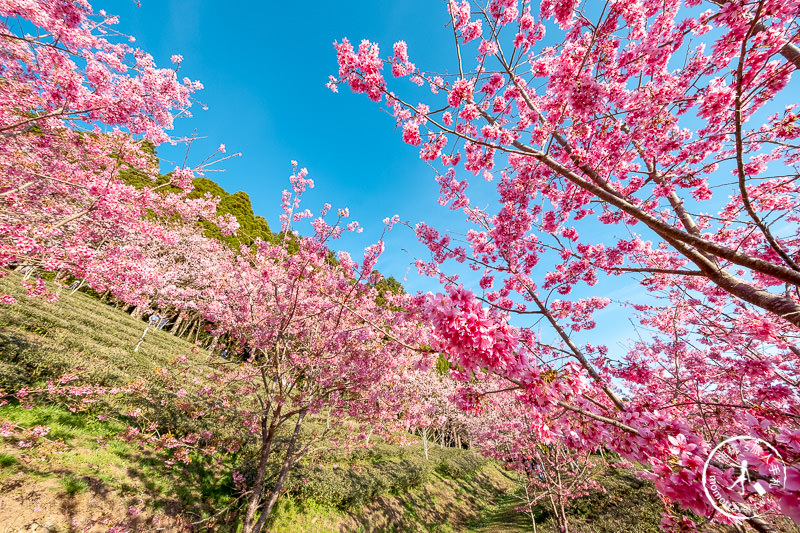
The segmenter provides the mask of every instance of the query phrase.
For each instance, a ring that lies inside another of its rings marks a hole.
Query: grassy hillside
[[[62,405],[48,404],[26,409],[14,402],[0,407],[0,424],[8,420],[28,429],[41,425],[52,428],[41,446],[22,448],[20,435],[0,439],[0,531],[28,531],[32,524],[54,531],[68,531],[73,523],[88,531],[105,531],[116,524],[130,528],[178,530],[181,522],[206,519],[229,501],[233,492],[229,471],[209,460],[167,468],[160,454],[114,438],[124,427],[125,413],[135,407],[135,399],[122,397],[74,414]],[[300,465],[288,484],[289,496],[281,503],[271,529],[277,531],[461,531],[478,518],[482,508],[495,504],[510,484],[497,469],[468,451],[432,448],[430,461],[425,461],[421,446],[399,447],[383,444],[345,456],[332,451]],[[16,274],[0,280],[0,292],[14,294],[19,304],[0,306],[0,388],[10,391],[33,387],[78,368],[81,382],[121,386],[168,364],[176,355],[185,354],[201,363],[207,352],[193,353],[193,345],[164,331],[149,331],[137,354],[132,351],[147,324],[82,292],[71,295],[65,290],[56,302],[27,298]],[[215,525],[215,531],[235,530],[235,523]]]
[[[105,531],[112,523],[131,522],[140,507],[152,509],[146,519],[176,525],[175,517],[186,512],[202,513],[220,496],[221,476],[199,464],[175,470],[167,469],[156,455],[114,438],[124,427],[120,420],[98,420],[98,413],[124,413],[133,405],[123,397],[74,415],[65,406],[49,404],[26,409],[13,402],[0,408],[0,421],[9,420],[27,429],[43,424],[51,428],[43,446],[20,448],[19,438],[0,439],[0,523],[14,531],[32,524],[65,528],[72,521],[84,525],[97,520],[96,531]],[[192,345],[163,331],[149,331],[137,354],[133,349],[145,328],[146,323],[80,292],[70,295],[65,291],[57,302],[49,303],[39,298],[27,299],[15,275],[0,281],[0,292],[14,294],[20,304],[0,306],[0,388],[11,391],[40,384],[49,378],[69,372],[77,373],[81,382],[105,385],[124,385],[140,377],[147,377],[156,366],[164,366],[179,353],[200,357],[192,353]]]
[[[138,406],[136,399],[123,396],[106,401],[74,414],[64,405],[40,403],[29,410],[14,402],[0,407],[0,426],[9,420],[29,429],[44,424],[52,429],[40,445],[29,448],[19,446],[25,436],[0,437],[0,532],[30,531],[34,523],[40,531],[107,531],[116,525],[131,530],[180,531],[183,523],[203,521],[195,530],[236,531],[236,521],[211,523],[208,519],[232,500],[234,492],[229,469],[241,458],[222,456],[222,463],[199,457],[189,465],[165,466],[163,454],[115,438],[128,420],[124,414]],[[389,445],[379,440],[375,446],[348,454],[329,449],[300,464],[287,484],[287,495],[280,501],[269,530],[286,533],[365,531],[498,532],[532,531],[529,516],[515,509],[522,504],[516,475],[466,450],[432,447],[426,461],[421,444],[403,447]],[[122,386],[168,364],[178,354],[202,363],[209,356],[191,344],[164,331],[149,331],[137,354],[132,351],[147,324],[82,292],[70,295],[65,291],[57,302],[27,298],[16,274],[0,280],[0,292],[13,294],[20,303],[0,306],[0,390],[13,391],[43,383],[48,379],[79,368],[80,382]],[[610,492],[576,500],[570,508],[571,524],[583,532],[656,532],[661,506],[651,485],[621,471],[602,471],[597,474]],[[535,510],[538,531],[551,531],[548,510],[543,505]],[[152,411],[149,416],[169,419],[169,424],[181,424],[178,414]]]

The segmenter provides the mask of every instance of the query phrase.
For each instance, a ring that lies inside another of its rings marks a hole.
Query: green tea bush
[[[433,471],[454,479],[468,479],[485,465],[486,460],[472,451],[448,448],[444,449],[434,448],[429,449],[429,460],[425,459],[421,446],[400,447],[379,443],[370,448],[356,450],[348,458],[326,457],[326,463],[302,464],[297,466],[287,486],[288,492],[300,500],[312,500],[321,504],[334,506],[343,510],[365,504],[386,493],[402,493],[429,482]]]
[[[472,451],[456,450],[452,450],[459,453],[448,453],[443,455],[435,470],[442,475],[455,479],[468,479],[483,468],[487,461],[485,458]]]
[[[400,460],[396,455],[391,458],[380,453],[382,460],[362,462],[341,466],[334,464],[300,465],[296,468],[288,488],[291,493],[302,499],[311,499],[322,504],[332,505],[342,509],[360,506],[387,492],[402,492],[424,484],[433,470],[434,465],[422,457],[409,456]]]
[[[388,488],[389,481],[378,469],[367,466],[363,467],[360,472],[349,468],[345,470],[327,465],[298,465],[289,484],[288,491],[301,499],[311,499],[319,503],[333,506],[342,509],[358,506],[370,500]]]

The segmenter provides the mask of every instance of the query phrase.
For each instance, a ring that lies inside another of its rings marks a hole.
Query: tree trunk
[[[219,340],[219,336],[213,336],[209,345],[209,356],[210,358],[213,354],[214,350],[215,350]]]
[[[178,330],[183,320],[182,316],[178,313],[175,319],[175,321],[169,331],[169,333],[175,335]]]
[[[190,318],[184,323],[184,324],[178,334],[179,337],[183,337],[183,336],[192,325],[194,319]]]
[[[529,483],[525,482],[524,484],[526,499],[527,509],[532,521],[533,533],[537,533],[537,527],[535,518],[535,514],[533,508],[533,504],[529,488]]]
[[[294,431],[288,446],[283,464],[278,478],[275,485],[272,490],[268,501],[253,529],[252,532],[243,531],[243,533],[259,533],[263,527],[279,497],[281,491],[288,474],[294,463],[294,453],[297,441],[303,421],[306,415],[306,412],[301,412],[298,416]]]
[[[564,533],[568,533],[569,529],[567,517],[565,509],[564,501],[564,497],[562,493],[562,489],[563,485],[560,473],[556,467],[556,472],[558,487],[558,500],[560,511],[560,516],[559,520],[562,524],[561,528]]]
[[[197,331],[198,327],[198,319],[196,319],[191,322],[191,324],[187,330],[186,334],[187,338],[187,340],[191,340],[192,335]]]
[[[143,342],[145,338],[145,336],[150,327],[149,323],[148,325],[145,329],[141,337],[136,345],[134,349],[134,352],[138,352],[140,347]]]
[[[428,440],[427,438],[428,428],[423,428],[422,431],[424,450],[424,452],[426,460],[429,460],[428,451]]]
[[[760,533],[777,533],[777,531],[768,523],[763,520],[759,517],[753,517],[745,520],[744,522],[750,526],[755,530]]]
[[[195,316],[190,318],[185,327],[181,336],[184,334],[187,336],[187,339],[191,339],[191,336],[194,332],[198,324],[199,319]]]
[[[65,287],[65,284],[59,283],[62,272],[61,270],[58,270],[55,274],[52,281],[55,286],[56,286],[56,295],[60,297],[61,294]]]
[[[252,533],[254,530],[253,522],[258,509],[263,491],[268,458],[271,450],[271,446],[280,418],[280,414],[282,407],[279,405],[273,415],[272,422],[268,424],[268,417],[264,416],[261,423],[262,427],[262,441],[256,479],[253,484],[252,491],[246,510],[242,533]]]
[[[195,327],[195,334],[194,343],[197,344],[197,343],[201,329],[202,319],[198,318]]]

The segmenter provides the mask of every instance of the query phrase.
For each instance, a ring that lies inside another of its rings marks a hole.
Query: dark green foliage
[[[371,462],[337,465],[328,463],[316,465],[299,465],[293,474],[294,478],[290,491],[302,498],[310,498],[319,503],[333,505],[341,509],[356,507],[366,503],[385,492],[402,492],[425,483],[433,469],[434,464],[419,456],[411,456],[400,459],[396,457],[382,462]]]
[[[171,173],[157,175],[155,181],[145,172],[140,169],[135,168],[124,162],[119,171],[119,177],[127,184],[138,188],[162,186],[165,189],[169,189],[174,192],[179,190],[176,187],[166,186],[170,181]],[[139,144],[142,151],[149,154],[152,158],[153,164],[157,164],[158,160],[155,147],[150,141],[142,141]]]
[[[224,198],[230,196],[221,186],[212,180],[202,177],[193,179],[194,190],[189,195],[189,197],[194,198],[203,197],[206,193],[210,193],[213,196]]]
[[[391,276],[387,278],[382,278],[375,284],[375,288],[381,293],[389,291],[393,294],[399,294],[405,291],[401,283]]]
[[[149,154],[154,157],[157,157],[156,150],[156,145],[152,142],[148,140],[143,140],[139,143],[142,151]]]
[[[443,375],[449,372],[449,370],[453,368],[453,366],[444,354],[439,354],[436,364],[436,371],[439,375]]]
[[[236,249],[242,244],[250,247],[258,238],[267,242],[275,242],[275,236],[270,229],[266,219],[253,213],[250,199],[247,193],[241,191],[230,194],[214,181],[204,177],[198,177],[193,180],[194,190],[189,193],[188,198],[200,198],[209,193],[213,196],[221,198],[216,211],[218,215],[231,214],[236,218],[240,226],[236,236],[223,236],[219,228],[210,222],[204,220],[200,222],[206,235]],[[120,171],[120,175],[124,182],[137,188],[152,187],[160,187],[163,191],[179,192],[179,188],[169,185],[171,174],[158,175],[154,181],[142,170],[126,166]],[[154,153],[152,147],[148,150],[145,146],[145,150]]]
[[[195,178],[193,182],[195,189],[189,194],[190,198],[202,197],[207,193],[220,198],[217,210],[217,215],[232,214],[239,223],[240,227],[236,235],[230,236],[223,236],[217,227],[206,221],[202,222],[206,235],[216,239],[236,249],[242,244],[250,246],[258,239],[268,242],[275,242],[275,236],[270,229],[266,220],[262,217],[254,214],[249,196],[246,192],[239,191],[233,194],[229,194],[215,182],[207,178]]]
[[[326,264],[330,265],[331,266],[338,266],[340,263],[336,255],[333,251],[329,251],[325,259]]]
[[[119,170],[120,177],[127,185],[131,185],[137,188],[153,187],[166,185],[170,180],[170,174],[158,175],[155,181],[147,174],[141,170],[130,167]],[[178,189],[176,188],[169,187],[176,191]]]
[[[401,283],[397,281],[394,277],[391,276],[387,278],[382,277],[374,286],[378,293],[376,300],[377,304],[384,306],[387,302],[385,295],[387,291],[393,294],[400,294],[404,292],[404,289]]]
[[[442,475],[455,479],[470,479],[473,475],[481,470],[487,461],[484,457],[474,453],[460,453],[456,454],[452,454],[442,459],[436,469]]]

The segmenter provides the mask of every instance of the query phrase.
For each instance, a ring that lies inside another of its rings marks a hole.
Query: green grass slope
[[[11,390],[31,385],[39,380],[79,369],[94,382],[104,384],[125,384],[139,377],[146,376],[157,366],[165,366],[177,355],[191,351],[191,344],[164,331],[150,328],[138,352],[134,354],[133,349],[146,327],[146,323],[81,292],[70,295],[66,289],[61,293],[58,301],[50,303],[41,298],[27,298],[18,276],[12,275],[0,280],[0,292],[11,294],[18,299],[18,305],[0,305],[0,387]]]
[[[0,532],[27,531],[33,524],[48,531],[70,531],[74,523],[87,531],[105,531],[118,524],[143,530],[179,531],[182,520],[199,521],[227,503],[233,494],[228,471],[204,461],[167,468],[158,454],[114,438],[125,426],[115,419],[99,420],[95,411],[72,413],[64,405],[39,403],[29,410],[13,402],[0,408],[0,424],[8,420],[28,429],[42,424],[52,428],[43,446],[20,448],[19,437],[0,439]],[[432,448],[428,462],[420,445],[402,447],[381,443],[345,456],[333,449],[300,465],[288,484],[289,493],[276,511],[271,531],[463,531],[510,486],[496,468],[470,451]],[[0,292],[14,295],[19,303],[0,306],[0,388],[10,391],[36,386],[77,368],[83,382],[119,386],[149,375],[155,367],[167,367],[174,356],[185,353],[199,362],[208,356],[205,351],[192,355],[193,345],[164,331],[149,331],[137,354],[132,351],[147,324],[82,292],[62,292],[58,301],[50,303],[40,298],[27,298],[16,274],[0,279]],[[129,407],[126,398],[113,400],[110,409],[123,414]],[[217,524],[215,531],[236,530],[234,524]]]
[[[27,429],[44,424],[52,429],[41,447],[23,448],[17,438],[0,439],[0,519],[1,531],[21,531],[33,524],[47,529],[68,531],[71,523],[96,527],[87,531],[104,531],[117,523],[168,524],[177,528],[176,516],[189,512],[202,514],[219,501],[224,488],[220,474],[202,464],[194,464],[178,469],[166,469],[158,456],[114,438],[125,426],[117,420],[99,420],[95,411],[73,413],[59,404],[39,404],[28,410],[13,402],[0,407],[0,422],[12,421]],[[13,305],[0,305],[0,389],[15,391],[23,387],[36,388],[48,379],[68,373],[78,373],[81,382],[111,386],[124,385],[151,374],[153,368],[165,366],[178,354],[202,357],[191,353],[192,345],[163,331],[149,330],[138,352],[132,352],[146,326],[144,322],[80,292],[71,295],[65,290],[58,301],[50,303],[40,298],[27,298],[17,276],[12,275],[0,280],[0,292],[14,295],[20,303]],[[126,398],[112,400],[105,410],[124,412],[129,406]],[[151,510],[141,520],[137,519],[143,507]]]
[[[52,429],[41,445],[30,448],[20,447],[20,437],[0,438],[0,532],[43,531],[107,531],[116,525],[132,530],[181,531],[185,522],[201,522],[193,530],[236,531],[237,521],[212,523],[206,520],[235,497],[229,469],[239,458],[222,456],[222,463],[200,457],[188,465],[165,466],[162,454],[115,438],[124,427],[125,413],[137,403],[135,398],[111,399],[107,405],[72,414],[64,405],[41,402],[29,410],[14,402],[0,407],[0,423],[11,421],[26,429],[45,424]],[[301,463],[291,477],[268,530],[282,533],[367,532],[532,532],[530,517],[516,509],[522,502],[516,475],[468,451],[433,446],[426,461],[422,445],[394,446],[378,440],[375,446],[348,454],[330,449]],[[147,324],[80,291],[72,295],[64,291],[56,302],[27,298],[16,273],[0,280],[0,292],[14,295],[20,303],[0,306],[0,389],[11,391],[43,384],[48,379],[76,370],[85,384],[124,385],[166,366],[176,355],[186,355],[200,363],[206,360],[208,352],[192,353],[193,345],[164,331],[149,330],[137,354],[132,351]],[[632,531],[644,533],[656,530],[661,508],[652,486],[621,471],[607,471],[597,474],[610,492],[577,499],[570,508],[571,525],[584,532]],[[538,531],[552,530],[546,507],[535,509]],[[180,424],[177,413],[160,412],[155,415]],[[98,412],[118,413],[103,421]]]

